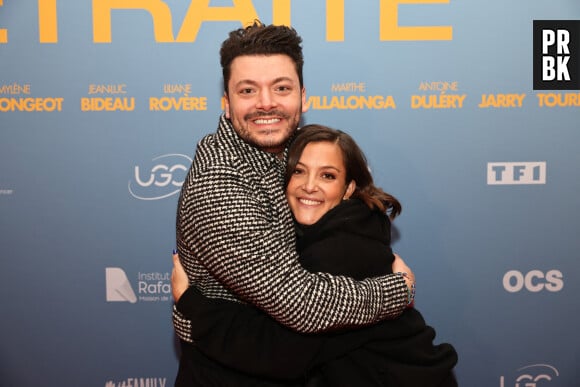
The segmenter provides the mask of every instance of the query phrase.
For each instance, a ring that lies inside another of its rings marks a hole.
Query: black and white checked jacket
[[[281,323],[299,332],[313,333],[344,326],[362,325],[397,316],[406,308],[408,293],[404,280],[397,274],[358,282],[349,278],[333,276],[323,273],[311,274],[300,266],[295,248],[295,235],[291,213],[285,199],[283,183],[284,161],[271,154],[263,152],[245,142],[237,136],[229,121],[222,114],[217,132],[202,139],[198,145],[193,162],[182,188],[177,211],[177,247],[191,284],[197,287],[205,296],[252,303],[265,311]],[[176,332],[181,339],[191,342],[190,323],[174,306],[173,319]]]

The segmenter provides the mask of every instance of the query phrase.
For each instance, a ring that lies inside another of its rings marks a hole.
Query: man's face
[[[228,86],[229,93],[225,93],[225,116],[230,119],[237,134],[247,142],[267,152],[276,153],[282,152],[287,141],[299,125],[301,114],[306,111],[305,104],[305,90],[300,87],[299,78],[291,58],[285,55],[249,55],[236,57],[231,64],[231,75]]]

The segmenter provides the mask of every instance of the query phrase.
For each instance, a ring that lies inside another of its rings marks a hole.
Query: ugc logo
[[[559,376],[559,371],[554,366],[547,364],[531,364],[517,369],[514,375],[500,377],[500,387],[535,387],[546,386]],[[513,376],[513,384],[509,381]],[[508,381],[506,384],[506,378]]]
[[[141,200],[158,200],[170,197],[177,194],[180,190],[192,159],[186,155],[180,154],[166,154],[154,158],[146,165],[138,165],[134,167],[134,173],[133,180],[128,181],[128,189],[130,194],[135,198]]]

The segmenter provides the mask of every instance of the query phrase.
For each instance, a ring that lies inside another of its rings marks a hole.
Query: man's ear
[[[229,98],[227,92],[224,91],[224,96],[223,94],[224,102],[224,109],[225,117],[228,119],[230,119],[230,109]]]
[[[356,187],[356,182],[353,180],[351,180],[347,187],[346,191],[343,197],[343,200],[345,200],[349,199],[352,194],[353,194]]]

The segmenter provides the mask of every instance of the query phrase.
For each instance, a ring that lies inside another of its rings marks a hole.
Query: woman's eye
[[[329,173],[325,173],[321,176],[325,179],[329,180],[333,180],[337,177],[333,174]]]

